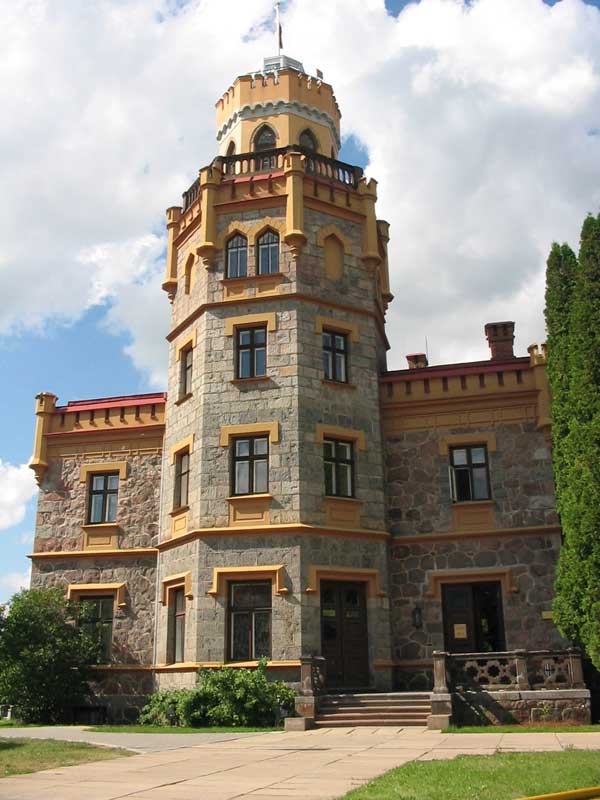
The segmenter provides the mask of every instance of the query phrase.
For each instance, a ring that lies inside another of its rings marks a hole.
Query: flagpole
[[[280,18],[280,0],[276,0],[275,4],[276,18],[276,31],[278,47],[278,56],[281,56],[282,42],[282,36]]]

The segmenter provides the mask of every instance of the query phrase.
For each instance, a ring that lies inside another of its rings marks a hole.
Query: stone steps
[[[431,701],[429,693],[386,693],[382,694],[372,693],[341,693],[322,697],[319,704],[319,712],[314,723],[318,727],[394,726],[425,726],[431,713]]]

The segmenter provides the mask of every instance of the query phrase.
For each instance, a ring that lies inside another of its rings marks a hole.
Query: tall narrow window
[[[266,153],[276,148],[276,135],[272,128],[265,124],[258,131],[254,139],[254,150],[258,153]],[[274,169],[276,165],[276,155],[264,155],[255,160],[255,170],[263,170]]]
[[[252,378],[265,376],[266,372],[266,350],[267,332],[266,327],[256,327],[258,328],[237,329],[237,365],[236,378],[241,379]]]
[[[450,470],[453,502],[461,502],[481,500],[486,500],[490,498],[489,474],[487,455],[487,448],[483,445],[452,448],[450,452]]]
[[[184,661],[185,629],[185,600],[184,587],[172,589],[169,593],[169,599],[168,642],[168,652],[167,657],[168,663],[179,663]]]
[[[242,582],[229,584],[229,658],[233,661],[246,661],[271,656],[271,622],[272,600],[272,582]]]
[[[233,466],[232,485],[234,495],[241,495],[263,493],[268,492],[268,437],[252,437],[248,438],[233,439]]]
[[[82,597],[81,601],[85,604],[85,609],[82,614],[81,626],[93,639],[99,643],[99,655],[100,661],[106,663],[110,660],[112,644],[114,601],[113,595],[97,596]]]
[[[187,260],[185,265],[184,280],[184,293],[189,295],[193,287],[194,279],[194,272],[193,274],[195,259],[194,255],[190,254]]]
[[[354,496],[354,467],[353,444],[350,442],[331,439],[324,439],[325,494],[331,496],[350,497]]]
[[[174,505],[174,509],[182,508],[188,505],[188,496],[189,474],[190,465],[189,462],[189,450],[184,450],[176,455],[175,472]]]
[[[189,396],[192,391],[193,354],[193,347],[189,347],[181,351],[180,362],[180,383],[179,400]]]
[[[279,235],[269,229],[259,237],[257,243],[257,253],[256,257],[257,263],[257,273],[261,275],[277,273],[279,270]]]
[[[90,480],[89,489],[88,512],[88,524],[98,524],[114,522],[116,518],[119,480],[118,474],[92,474]]]
[[[247,238],[239,234],[235,234],[227,243],[226,253],[227,261],[227,277],[232,278],[245,277],[247,274]]]
[[[300,147],[309,152],[310,153],[317,153],[317,142],[315,137],[313,133],[309,129],[305,129],[300,135],[299,140]]]
[[[324,373],[325,379],[340,382],[347,382],[348,378],[347,360],[348,354],[348,339],[347,335],[332,331],[324,330],[322,336]]]

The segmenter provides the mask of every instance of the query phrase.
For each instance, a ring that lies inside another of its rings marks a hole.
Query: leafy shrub
[[[155,693],[142,711],[140,718],[141,724],[188,726],[192,727],[215,726],[242,726],[265,727],[279,724],[282,708],[289,713],[294,708],[294,691],[282,681],[269,681],[266,674],[267,662],[262,658],[255,670],[224,667],[216,670],[200,670],[198,684],[194,689],[186,690],[162,691]]]

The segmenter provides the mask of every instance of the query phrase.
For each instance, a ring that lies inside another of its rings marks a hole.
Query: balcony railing
[[[529,651],[523,650],[483,653],[452,654],[444,652],[434,652],[434,692],[439,693],[455,690],[513,690],[562,689],[585,688],[583,678],[580,651],[574,648],[560,651],[544,650]]]
[[[363,175],[363,171],[360,167],[354,166],[320,154],[310,152],[296,145],[291,145],[286,147],[258,152],[242,153],[229,156],[218,156],[211,164],[220,163],[224,178],[231,177],[265,174],[283,170],[285,157],[290,152],[301,152],[304,157],[303,163],[306,174],[343,187],[356,189]],[[199,179],[196,179],[187,191],[183,193],[183,209],[184,213],[195,201],[199,195]]]

